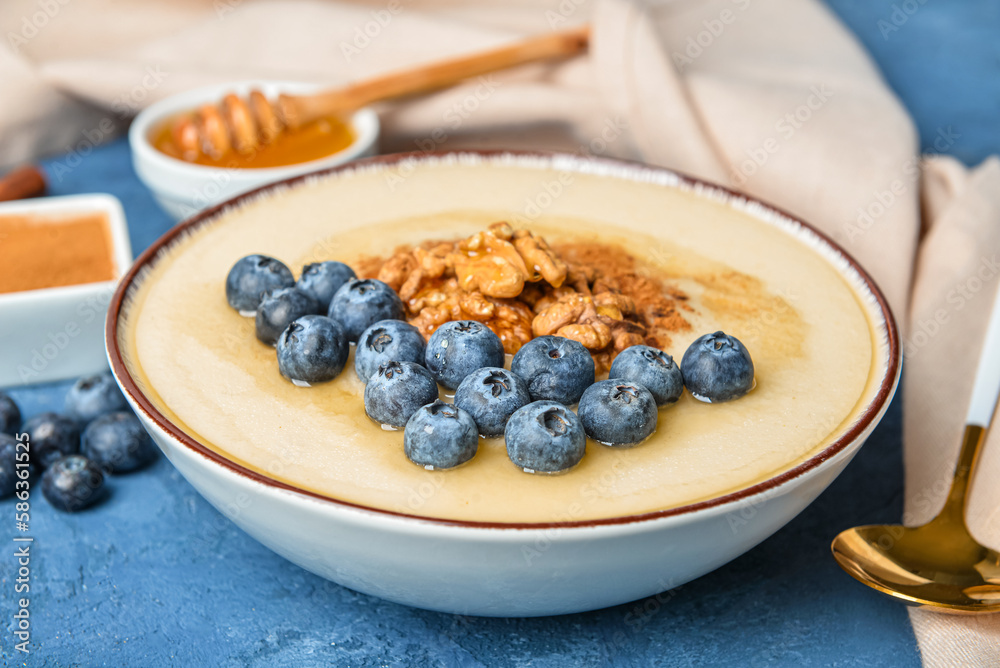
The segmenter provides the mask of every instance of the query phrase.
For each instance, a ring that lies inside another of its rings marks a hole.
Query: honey
[[[215,157],[201,153],[191,163],[219,168],[262,169],[299,164],[327,157],[348,147],[355,141],[355,133],[348,123],[335,116],[328,116],[309,123],[295,130],[287,129],[272,142],[247,153],[240,153],[232,150],[220,156]],[[183,160],[182,153],[173,138],[171,128],[179,117],[173,117],[166,120],[152,130],[150,139],[154,147],[161,152],[176,159]]]
[[[111,232],[106,214],[89,213],[66,216],[12,215],[0,216],[0,294],[105,281],[115,279]]]

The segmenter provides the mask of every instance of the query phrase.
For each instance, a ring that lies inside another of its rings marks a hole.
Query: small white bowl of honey
[[[163,209],[175,220],[181,220],[243,192],[277,181],[376,154],[380,128],[377,113],[364,107],[347,117],[326,116],[285,131],[275,138],[249,151],[231,150],[213,154],[185,155],[172,130],[179,119],[208,104],[215,104],[231,93],[243,99],[256,90],[271,100],[281,93],[302,95],[321,90],[320,85],[292,82],[249,81],[214,85],[174,95],[148,107],[137,116],[129,130],[129,140],[135,169],[140,179],[150,190]]]

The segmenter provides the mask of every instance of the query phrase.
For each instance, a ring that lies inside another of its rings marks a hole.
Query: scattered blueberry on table
[[[53,412],[44,412],[28,419],[24,424],[22,430],[29,435],[31,460],[38,469],[45,469],[61,457],[79,452],[80,442],[80,429],[78,424],[75,420]]]
[[[10,398],[0,392],[0,406],[6,406],[6,415],[18,415],[17,420],[11,423],[16,436],[0,432],[0,498],[12,494],[20,477],[16,464],[18,457],[27,454],[30,460],[29,473],[41,473],[42,495],[55,507],[62,511],[72,512],[91,506],[103,497],[105,486],[104,472],[116,474],[131,472],[143,467],[156,457],[157,449],[136,416],[129,409],[110,372],[79,378],[66,396],[65,414],[46,412],[29,417],[19,429],[20,409]],[[22,463],[20,474],[26,473]]]
[[[350,280],[339,288],[330,303],[328,316],[337,320],[343,325],[349,340],[354,343],[368,327],[381,320],[400,319],[404,318],[404,309],[402,301],[393,289],[383,282],[375,279]]]
[[[505,428],[505,441],[509,459],[517,466],[528,473],[558,473],[568,470],[580,462],[585,454],[586,444],[585,430],[579,417],[562,403],[553,401],[536,401],[521,408],[512,415]]]
[[[18,477],[16,471],[16,448],[18,441],[14,436],[4,433],[0,433],[0,498],[5,498],[14,494]]]
[[[431,374],[422,366],[409,362],[390,361],[380,367],[367,384],[364,393],[364,403],[366,414],[373,420],[385,426],[403,428],[414,412],[424,405],[432,403],[438,399],[438,386]]]
[[[291,270],[283,263],[276,259],[265,255],[253,254],[244,257],[237,261],[227,275],[225,289],[227,300],[230,306],[245,316],[254,316],[265,293],[278,289],[292,287],[296,284]]]
[[[118,411],[101,415],[89,423],[83,432],[81,438],[81,453],[104,471],[111,474],[128,473],[144,467],[155,459],[157,450],[150,437],[134,414],[126,411]]]
[[[375,323],[365,330],[359,337],[355,351],[355,372],[361,381],[367,383],[368,379],[375,373],[380,365],[390,361],[403,361],[423,364],[426,346],[424,337],[416,327],[402,320],[383,320]]]
[[[93,462],[80,454],[73,454],[61,458],[53,463],[42,476],[42,493],[52,506],[62,511],[73,512],[84,509],[96,503],[104,496],[105,488],[104,476],[100,468]]]
[[[505,362],[505,352],[499,336],[482,323],[468,320],[446,322],[436,329],[428,340],[425,356],[425,366],[439,383],[448,389],[455,390],[466,376],[478,369],[485,367],[503,367]]]
[[[21,424],[21,413],[17,405],[12,398],[0,391],[0,433],[10,434],[14,435]]]
[[[609,378],[621,379],[636,383],[648,389],[659,407],[677,402],[684,391],[684,382],[680,367],[676,364],[671,356],[656,348],[645,345],[637,345],[627,348],[617,355],[609,370]]]
[[[319,304],[320,312],[326,313],[333,298],[338,289],[350,280],[358,278],[352,268],[341,262],[331,261],[306,264],[295,286],[315,298]]]
[[[255,319],[255,330],[257,338],[262,342],[271,345],[276,344],[278,339],[287,327],[294,321],[306,315],[316,315],[319,311],[319,306],[317,300],[309,294],[296,288],[280,288],[265,294],[257,309]]]
[[[454,399],[455,405],[470,414],[474,420],[481,435],[488,438],[502,435],[508,420],[514,412],[531,402],[531,396],[528,390],[528,384],[518,375],[501,367],[481,367],[464,378],[458,387]]]
[[[639,384],[618,379],[609,379],[592,384],[584,393],[579,402],[578,415],[588,436],[597,442],[613,446],[631,446],[642,442],[654,432],[657,426],[658,416],[656,402],[649,390]]]
[[[349,356],[349,345],[345,331],[339,322],[325,316],[315,315],[305,315],[292,322],[282,333],[277,342],[277,357],[280,373],[296,385],[305,386],[329,381],[337,377],[343,369]]]
[[[684,383],[694,398],[704,402],[715,403],[733,400],[742,397],[754,387],[754,366],[749,352],[739,340],[720,331],[701,336],[691,344],[683,355],[681,366]]]
[[[584,391],[595,381],[595,365],[592,356],[582,344],[574,340],[562,337],[547,335],[534,338],[519,349],[512,359],[511,370],[527,381],[532,400],[551,400],[567,405],[577,404]]]
[[[448,404],[438,400],[416,410],[407,422],[404,431],[404,451],[407,458],[414,463],[429,470],[453,468],[471,459],[477,453],[479,437],[477,426],[471,415],[453,404]]]
[[[113,377],[110,373],[103,373],[80,378],[74,384],[69,391],[65,399],[64,414],[82,426],[99,416],[110,412],[127,409],[127,403]]]

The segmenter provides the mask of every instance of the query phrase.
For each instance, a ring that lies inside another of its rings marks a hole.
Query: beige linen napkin
[[[906,371],[904,389],[904,439],[906,447],[906,491],[904,523],[918,526],[934,517],[944,503],[960,444],[956,436],[961,432],[976,369],[976,354],[981,347],[1000,272],[1000,161],[995,156],[970,172],[951,158],[936,157],[925,161],[923,198],[927,228],[918,256],[916,279],[913,287],[910,326],[904,342]],[[1000,615],[965,617],[945,615],[913,609],[910,614],[926,666],[994,667],[1000,665]],[[1000,427],[991,430],[973,482],[973,492],[966,519],[974,537],[996,549],[1000,540],[1000,485],[995,484],[1000,469]]]
[[[487,77],[406,103],[382,106],[385,150],[429,150],[478,146],[555,149],[639,159],[730,185],[774,203],[819,226],[854,254],[882,286],[915,351],[907,362],[905,425],[908,523],[922,521],[934,514],[945,496],[939,480],[950,477],[988,302],[997,281],[981,267],[1000,247],[996,215],[1000,178],[995,161],[971,173],[945,159],[930,160],[923,176],[928,225],[922,232],[919,207],[920,181],[913,124],[852,35],[816,0],[667,0],[643,5],[622,0],[495,0],[473,3],[444,0],[376,0],[367,3],[260,0],[197,0],[146,2],[135,0],[51,0],[58,9],[32,37],[9,42],[39,6],[35,0],[7,0],[0,9],[0,30],[9,53],[0,53],[0,137],[19,136],[18,142],[0,140],[0,166],[14,164],[37,152],[68,146],[64,138],[39,132],[49,121],[31,126],[27,119],[60,119],[70,144],[95,125],[94,116],[68,115],[81,107],[70,99],[87,99],[113,120],[155,100],[196,85],[247,78],[280,78],[339,83],[591,20],[594,30],[590,54],[564,62],[535,65]],[[922,613],[913,617],[926,665],[951,665],[958,660],[985,665],[999,655],[1000,617],[965,619]],[[969,518],[978,537],[996,547],[1000,542],[997,494],[978,485]],[[951,291],[982,270],[981,284],[960,309]],[[979,480],[1000,474],[1000,450],[993,446],[981,462]],[[917,333],[942,308],[948,315],[933,332]],[[20,101],[31,94],[32,110],[27,114]]]

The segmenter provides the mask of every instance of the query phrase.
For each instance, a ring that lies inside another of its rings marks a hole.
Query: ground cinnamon
[[[115,270],[112,252],[112,241],[108,219],[103,213],[66,216],[10,215],[0,217],[0,293],[7,293],[112,280]]]

